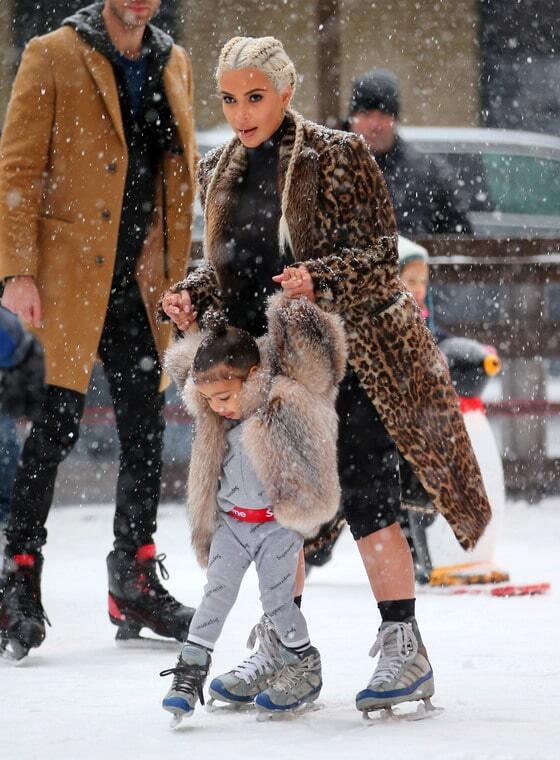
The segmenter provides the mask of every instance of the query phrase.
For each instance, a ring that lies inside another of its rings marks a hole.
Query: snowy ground
[[[159,670],[174,665],[174,651],[124,651],[116,648],[105,610],[105,555],[111,543],[112,510],[108,506],[68,507],[54,509],[49,521],[50,540],[45,552],[44,603],[53,625],[44,644],[18,667],[0,665],[0,758],[55,760],[97,758],[112,760],[238,758],[341,758],[409,757],[448,760],[546,760],[560,757],[560,659],[558,641],[560,621],[560,500],[554,499],[532,508],[518,503],[508,505],[506,525],[497,560],[516,582],[550,580],[554,587],[547,597],[509,599],[418,595],[417,613],[436,675],[436,703],[446,708],[438,719],[412,723],[367,725],[354,707],[354,693],[366,685],[373,663],[366,655],[375,635],[378,620],[352,540],[345,535],[330,566],[313,573],[303,599],[314,642],[322,651],[324,670],[323,709],[288,721],[256,724],[254,714],[208,714],[201,708],[180,730],[172,731],[159,703],[170,682],[158,676]],[[179,506],[161,508],[159,546],[168,553],[169,587],[182,601],[196,604],[204,580],[188,549],[183,511]],[[250,573],[216,650],[212,673],[228,669],[244,655],[244,643],[252,622],[259,616],[255,578]]]

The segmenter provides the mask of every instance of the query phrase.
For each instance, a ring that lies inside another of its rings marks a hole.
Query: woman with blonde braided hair
[[[342,316],[349,348],[347,373],[340,386],[337,407],[339,418],[338,458],[344,513],[359,550],[383,620],[371,655],[381,653],[368,687],[356,695],[356,708],[365,712],[407,701],[429,700],[434,690],[433,673],[416,623],[413,566],[409,547],[397,521],[400,499],[397,447],[412,466],[439,511],[445,515],[463,548],[473,548],[490,518],[490,507],[447,370],[414,300],[399,278],[396,227],[392,205],[381,173],[361,138],[308,122],[289,108],[297,81],[294,65],[278,40],[271,37],[257,38],[235,37],[222,48],[216,74],[224,115],[236,135],[228,144],[206,155],[197,170],[205,216],[204,264],[163,294],[162,310],[183,332],[210,308],[224,309],[230,322],[257,337],[264,334],[267,297],[280,285],[287,298],[307,298],[322,309]],[[274,649],[274,620],[268,620],[260,649],[236,669],[211,682],[211,696],[230,702],[251,701],[257,694],[251,689],[264,675],[273,681],[280,665]],[[302,658],[300,679],[305,679],[306,661]],[[307,452],[294,450],[294,456],[304,457]]]

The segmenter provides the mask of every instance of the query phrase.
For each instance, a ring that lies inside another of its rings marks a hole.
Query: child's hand
[[[184,331],[188,329],[192,323],[196,320],[197,312],[193,311],[189,292],[186,289],[176,293],[167,292],[162,299],[162,309],[167,315],[177,326],[179,330]]]
[[[297,267],[285,267],[283,273],[272,277],[273,281],[281,285],[285,295],[289,298],[296,298],[302,296],[306,297],[311,302],[315,301],[313,282],[311,276],[305,266],[301,265]]]

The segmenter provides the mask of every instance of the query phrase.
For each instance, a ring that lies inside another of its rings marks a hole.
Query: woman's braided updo
[[[281,42],[275,37],[234,37],[225,44],[221,51],[216,72],[217,82],[224,71],[252,68],[256,69],[269,78],[278,92],[283,91],[286,86],[290,86],[295,90],[297,79],[295,67],[292,61],[286,53]]]

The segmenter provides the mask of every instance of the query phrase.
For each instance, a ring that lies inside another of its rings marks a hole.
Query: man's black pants
[[[153,338],[138,288],[135,284],[124,293],[111,298],[98,351],[110,386],[121,450],[114,523],[115,547],[134,552],[138,546],[152,542],[152,536],[156,529],[156,518],[160,492],[164,420],[163,416],[164,398],[159,389],[161,370]],[[51,505],[58,467],[76,444],[85,403],[85,395],[62,387],[48,385],[41,410],[25,443],[15,479],[10,518],[6,532],[9,554],[15,554],[38,550],[46,541],[47,533],[45,525]]]

